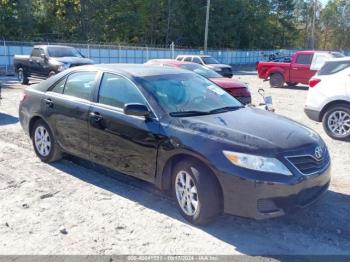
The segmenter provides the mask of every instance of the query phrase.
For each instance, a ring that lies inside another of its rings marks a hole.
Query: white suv
[[[329,136],[335,139],[344,140],[350,140],[350,57],[346,57],[333,60],[329,60],[309,82],[309,89],[304,110],[307,116],[314,121],[323,122],[324,129]]]

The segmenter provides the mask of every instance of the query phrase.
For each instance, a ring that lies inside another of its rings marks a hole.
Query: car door
[[[104,73],[100,85],[98,93],[95,99],[96,101],[91,108],[90,113],[90,143],[91,159],[96,162],[117,170],[126,174],[138,177],[150,181],[154,178],[156,167],[156,160],[157,152],[159,123],[155,116],[149,118],[132,116],[124,114],[123,109],[124,105],[128,103],[140,103],[148,106],[147,102],[136,85],[128,79],[120,75],[109,73]]]
[[[42,103],[45,118],[48,122],[54,133],[56,140],[64,151],[89,160],[89,143],[88,120],[89,109],[91,105],[91,96],[95,83],[97,72],[92,72],[74,72],[63,78],[46,93]]]
[[[296,58],[294,63],[291,64],[290,78],[290,82],[308,84],[309,79],[314,75],[315,75],[316,71],[310,69],[311,64],[313,59],[313,54],[311,53],[309,54],[298,54]]]

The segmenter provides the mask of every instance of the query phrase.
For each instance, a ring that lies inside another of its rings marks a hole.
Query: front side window
[[[215,59],[212,57],[202,57],[203,62],[206,64],[219,64],[219,62]]]
[[[299,54],[297,58],[295,63],[298,64],[311,65],[312,59],[313,59],[313,55],[311,54]]]
[[[198,64],[202,64],[201,60],[199,58],[195,57],[194,57],[192,61],[193,62]]]
[[[158,103],[162,107],[164,111],[173,115],[179,113],[192,113],[190,112],[209,113],[217,109],[229,107],[235,108],[243,106],[238,101],[222,89],[202,76],[192,73],[180,73],[178,74],[159,75],[144,77],[141,82],[146,90]]]
[[[184,61],[189,62],[191,62],[192,58],[193,57],[186,57],[184,60]]]
[[[64,94],[67,95],[83,99],[90,100],[91,95],[95,82],[96,74],[98,73],[94,72],[79,72],[69,75],[68,77],[64,87]]]
[[[121,76],[109,73],[105,73],[100,86],[98,102],[107,105],[120,108],[123,108],[125,104],[134,103],[144,104],[146,103],[143,97],[140,92],[134,84],[127,79]]]

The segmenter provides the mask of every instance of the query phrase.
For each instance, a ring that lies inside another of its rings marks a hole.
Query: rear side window
[[[125,104],[130,103],[139,103],[144,104],[146,103],[143,97],[140,92],[135,85],[125,78],[118,75],[113,74],[109,73],[105,73],[100,86],[98,102],[107,105],[120,108],[123,108]]]
[[[313,59],[313,55],[309,54],[299,54],[297,58],[295,63],[298,64],[311,65],[312,59]]]
[[[184,56],[179,56],[175,59],[178,61],[182,61],[183,57]]]
[[[186,57],[184,60],[184,61],[189,62],[191,62],[192,58],[190,57]]]
[[[350,67],[350,61],[336,61],[332,62],[328,62],[322,67],[318,73],[318,75],[329,75],[337,73],[341,71]]]
[[[62,94],[64,89],[64,86],[66,81],[66,77],[62,79],[52,88],[51,92],[52,91],[53,92]]]
[[[98,73],[95,72],[79,72],[69,75],[68,77],[64,87],[64,94],[83,99],[90,100],[91,94],[92,91],[95,83],[96,74]]]

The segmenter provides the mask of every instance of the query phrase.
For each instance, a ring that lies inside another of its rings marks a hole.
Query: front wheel
[[[59,160],[62,156],[61,150],[60,150],[55,142],[54,136],[53,136],[52,132],[47,124],[42,120],[37,120],[39,121],[36,121],[32,130],[32,140],[34,149],[36,154],[42,161],[47,163],[52,162]]]
[[[177,207],[184,218],[188,221],[194,224],[205,224],[213,220],[216,216],[220,214],[222,205],[222,200],[220,188],[218,182],[212,173],[202,165],[194,161],[180,161],[173,169],[173,175],[172,188],[174,196],[176,199]]]
[[[335,139],[340,140],[349,140],[350,138],[350,106],[345,104],[340,104],[338,105],[333,106],[329,109],[328,109],[324,115],[323,120],[322,119],[324,129],[329,136]]]
[[[23,85],[27,85],[29,83],[29,79],[28,78],[25,74],[23,68],[18,68],[17,71],[17,78],[19,82]]]

